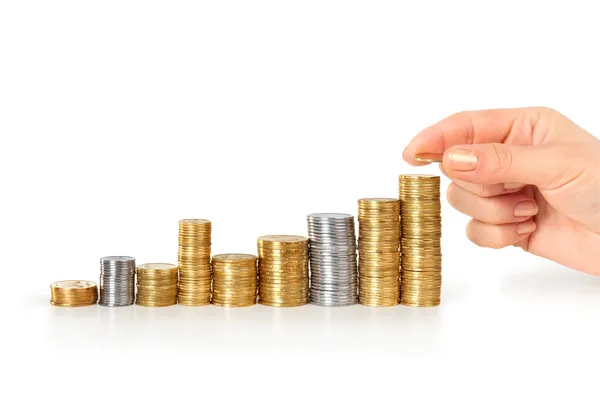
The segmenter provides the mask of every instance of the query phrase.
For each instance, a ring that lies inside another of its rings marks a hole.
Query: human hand
[[[449,117],[419,133],[406,148],[403,154],[404,161],[416,166],[427,164],[415,159],[418,154],[425,153],[444,154],[440,169],[452,180],[447,195],[449,203],[459,211],[473,218],[467,226],[467,237],[479,246],[498,248],[514,245],[534,254],[584,272],[600,275],[600,141],[558,112],[545,108],[521,108],[462,112]]]

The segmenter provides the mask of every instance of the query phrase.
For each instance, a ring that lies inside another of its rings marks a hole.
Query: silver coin
[[[100,259],[100,284],[99,305],[114,307],[123,306],[127,306],[134,303],[135,293],[135,258],[128,256],[108,256]]]
[[[310,219],[347,219],[352,218],[353,220],[353,215],[341,213],[313,213],[306,216]]]
[[[313,304],[324,306],[343,306],[355,304],[358,300],[357,240],[354,219],[353,215],[334,213],[315,213],[307,216],[307,220],[309,239],[310,279],[310,299]]]
[[[351,297],[355,295],[358,288],[354,286],[345,290],[337,291],[326,291],[322,290],[319,285],[319,288],[311,288],[312,291],[319,296],[324,297],[328,297],[332,299],[336,298],[345,297],[343,298]],[[328,287],[327,285],[323,287]]]

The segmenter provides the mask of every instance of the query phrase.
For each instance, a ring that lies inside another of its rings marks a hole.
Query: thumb
[[[534,185],[543,189],[552,189],[563,185],[579,176],[585,170],[585,165],[576,149],[564,144],[545,144],[537,146],[514,146],[496,143],[489,143],[485,144],[461,145],[451,147],[444,153],[443,166],[449,177],[473,183],[482,184],[512,183]]]

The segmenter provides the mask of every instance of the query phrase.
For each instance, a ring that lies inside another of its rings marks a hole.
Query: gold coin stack
[[[402,260],[401,279],[401,295],[400,302],[405,305],[419,307],[436,306],[440,304],[441,290],[441,268],[442,264],[441,249],[441,214],[440,191],[440,177],[429,175],[401,175],[399,179],[399,189],[401,205],[402,234],[401,245]]]
[[[244,307],[256,304],[257,294],[257,257],[253,255],[243,254],[224,254],[212,256],[213,283],[212,300],[214,305],[226,307]]]
[[[259,262],[259,303],[270,306],[281,307],[288,307],[306,305],[309,301],[308,238],[300,236],[282,235],[260,236],[257,241]]]
[[[178,269],[177,265],[165,263],[149,263],[137,266],[137,292],[136,303],[142,306],[155,307],[175,305],[177,303],[178,281]]]
[[[74,280],[67,280],[52,283],[50,286],[51,292],[51,299],[50,303],[55,306],[66,307],[78,307],[92,305],[96,303],[98,299],[98,291],[96,283],[88,281]]]
[[[399,280],[400,258],[399,250],[400,232],[400,203],[398,199],[382,198],[359,199],[358,206],[359,236],[358,240],[359,258],[359,302],[364,305],[371,306],[394,306],[398,304],[399,298]]]
[[[179,304],[189,306],[200,306],[210,304],[211,286],[211,271],[210,266],[211,244],[211,222],[203,219],[184,219],[179,222],[179,240],[178,259],[180,275],[179,296],[178,294]]]

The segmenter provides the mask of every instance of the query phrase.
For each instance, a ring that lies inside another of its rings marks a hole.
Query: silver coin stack
[[[99,304],[112,307],[132,305],[134,303],[135,291],[135,258],[127,256],[110,256],[101,258],[100,265],[101,263]]]
[[[310,297],[311,303],[322,306],[346,306],[356,304],[358,300],[357,275],[357,264],[356,241],[354,217],[348,214],[328,213],[309,214],[307,218],[308,223],[310,267],[311,275]]]

